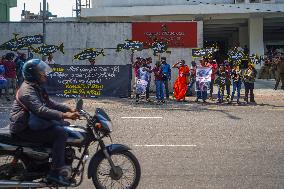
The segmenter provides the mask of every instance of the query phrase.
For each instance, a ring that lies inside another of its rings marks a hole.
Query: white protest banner
[[[196,86],[195,90],[198,91],[206,91],[210,89],[211,76],[212,72],[212,68],[210,67],[197,67],[196,74]]]

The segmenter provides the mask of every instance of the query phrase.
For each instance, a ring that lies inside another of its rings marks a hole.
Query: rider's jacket
[[[57,103],[49,98],[47,93],[45,89],[39,85],[35,83],[24,81],[17,93],[17,97],[13,104],[12,109],[10,113],[10,122],[11,120],[10,129],[11,133],[19,133],[24,130],[28,127],[28,121],[30,112],[41,118],[49,120],[62,120],[63,116],[63,112],[70,111],[70,108],[62,104]]]

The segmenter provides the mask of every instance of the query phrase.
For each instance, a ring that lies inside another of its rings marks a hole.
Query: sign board
[[[131,92],[131,65],[103,65],[99,66],[89,65],[52,65],[53,72],[49,74],[46,89],[50,95],[55,95],[59,97],[78,97],[76,96],[91,97],[107,96],[116,97],[129,97]]]
[[[169,48],[197,48],[197,22],[133,22],[132,25],[132,40],[135,40],[143,42],[145,47],[150,46],[155,42],[159,41],[167,43]]]

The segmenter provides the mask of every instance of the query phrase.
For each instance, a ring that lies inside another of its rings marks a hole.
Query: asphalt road
[[[178,102],[170,101],[162,105],[158,105],[154,103],[147,103],[143,101],[136,105],[133,99],[103,99],[85,100],[84,108],[92,113],[98,107],[104,108],[111,118],[114,125],[112,137],[114,142],[129,145],[139,160],[142,168],[142,176],[138,189],[197,189],[201,188],[212,189],[229,189],[233,188],[250,189],[254,188],[261,189],[284,189],[284,92],[263,89],[256,91],[256,105],[218,105],[210,101],[206,104],[192,102],[195,98],[188,98],[189,102]],[[7,121],[9,103],[0,105],[0,119],[3,126]],[[86,179],[79,188],[93,188],[93,183]],[[66,99],[65,103],[73,105],[73,100]],[[81,124],[82,121],[77,121],[76,124]]]

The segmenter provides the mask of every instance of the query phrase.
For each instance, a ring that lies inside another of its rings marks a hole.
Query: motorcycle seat
[[[5,128],[0,128],[0,143],[9,144],[9,145],[13,145],[21,147],[50,147],[50,145],[39,143],[30,143],[32,142],[25,141],[16,136],[11,133],[9,127],[3,127]]]

